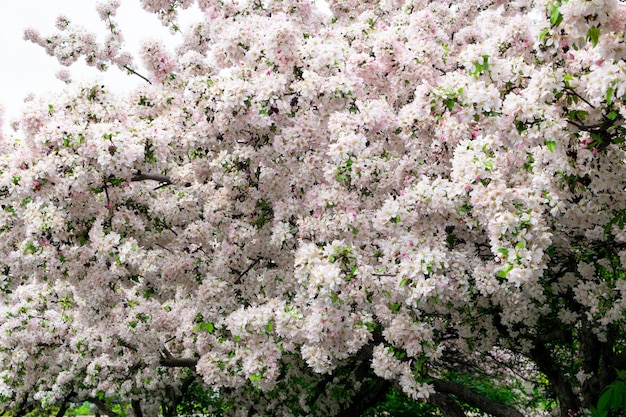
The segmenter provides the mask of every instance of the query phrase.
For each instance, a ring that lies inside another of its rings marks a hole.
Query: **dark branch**
[[[159,183],[171,184],[171,178],[168,176],[159,174],[143,173],[139,170],[136,174],[131,177],[131,181],[140,181],[151,180],[161,182]]]
[[[374,385],[360,392],[353,400],[352,404],[346,409],[341,412],[337,417],[343,417],[360,416],[369,408],[383,401],[392,384],[388,380],[378,379],[374,384]],[[369,363],[364,364],[369,367]],[[363,384],[367,387],[368,387],[368,384]]]
[[[94,397],[89,397],[85,399],[98,407],[96,408],[98,408],[101,412],[110,417],[118,417],[118,415],[114,412],[113,411],[108,409],[105,403],[99,399]]]
[[[461,401],[466,403],[471,406],[481,410],[496,417],[523,417],[523,415],[513,407],[495,402],[461,385],[454,382],[434,379],[432,383],[436,391],[443,394],[448,394],[456,396]]]
[[[570,87],[565,88],[565,89],[573,94],[588,105],[590,107],[593,109],[595,109],[597,108],[579,94],[572,88]]]
[[[173,368],[186,368],[195,369],[198,362],[198,358],[161,358],[160,363],[161,366]]]
[[[564,343],[570,340],[572,336],[570,332],[560,329],[556,329],[549,332],[550,333],[541,334],[537,336],[537,340],[542,343],[550,343],[559,342]]]
[[[248,266],[246,270],[239,274],[238,278],[236,279],[235,284],[239,284],[241,283],[241,279],[256,265],[259,263],[260,259],[261,258],[256,258],[258,259],[254,259],[252,263]]]
[[[137,72],[126,65],[124,65],[123,68],[127,70],[130,73],[138,76],[150,84],[152,84],[152,83],[149,79],[142,75]]]
[[[57,411],[56,417],[64,417],[66,412],[67,412],[71,405],[70,400],[75,394],[76,393],[72,391],[64,397],[63,402],[59,408],[58,413]]]
[[[466,415],[459,405],[451,396],[444,394],[438,393],[434,393],[429,398],[429,402],[435,406],[440,410],[444,417],[466,417]]]
[[[176,395],[175,391],[171,387],[168,389],[169,393],[170,400],[169,404],[164,403],[163,412],[163,417],[173,417],[177,415],[177,408],[182,402],[189,389],[193,383],[196,378],[195,372],[194,374],[190,375],[184,380],[180,389],[180,395]]]
[[[156,190],[162,188],[173,183],[170,177],[166,175],[147,173],[143,173],[140,171],[136,171],[138,172],[131,177],[131,181],[142,181],[149,180],[156,181],[161,184],[154,189]],[[192,185],[189,181],[183,185],[186,187],[190,187]]]
[[[118,344],[123,347],[125,347],[135,352],[139,351],[137,350],[139,349],[135,346],[131,344],[120,338],[118,340]]]

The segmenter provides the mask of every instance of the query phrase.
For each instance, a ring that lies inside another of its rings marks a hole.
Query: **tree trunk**
[[[69,408],[69,402],[65,401],[60,407],[59,410],[56,415],[56,417],[64,417],[65,415],[65,414]]]
[[[131,406],[135,417],[143,417],[143,412],[142,412],[140,400],[132,400],[131,402]]]
[[[178,415],[177,411],[178,407],[181,403],[196,378],[195,374],[190,375],[184,380],[180,389],[180,395],[176,395],[173,389],[166,390],[166,399],[164,400],[163,411],[164,417],[174,417]]]
[[[555,390],[558,402],[561,417],[582,415],[581,405],[579,399],[574,393],[571,385],[564,374],[559,368],[551,356],[550,353],[544,344],[538,343],[530,352],[531,359],[536,363],[539,368],[545,375]]]

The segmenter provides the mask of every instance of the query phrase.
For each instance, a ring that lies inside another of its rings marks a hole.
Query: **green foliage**
[[[29,417],[48,417],[57,415],[59,411],[59,406],[49,406],[45,407],[41,406],[38,406],[24,416]],[[90,410],[90,402],[85,402],[81,404],[71,407],[65,412],[65,416],[88,416],[93,414]],[[4,411],[0,409],[0,415],[8,417],[11,417],[15,415],[12,411]]]
[[[488,55],[483,55],[482,58],[482,62],[474,62],[474,65],[475,69],[471,71],[470,70],[470,74],[477,78],[485,72],[489,72],[490,70],[488,61],[489,57]]]
[[[618,375],[616,380],[604,388],[597,403],[597,407],[591,407],[591,417],[611,417],[622,416],[626,409],[626,371],[622,370],[616,370]]]
[[[90,409],[91,404],[89,402],[85,402],[79,406],[71,408],[67,411],[65,415],[68,416],[83,416],[92,415],[92,413]]]
[[[550,22],[552,26],[558,26],[562,21],[563,17],[561,13],[560,12],[560,4],[556,3],[558,4],[553,5],[550,11]]]
[[[598,44],[600,33],[600,29],[597,27],[590,27],[588,31],[586,36],[586,40],[591,42],[594,47]]]
[[[229,406],[221,400],[218,392],[209,389],[196,379],[191,385],[187,391],[182,401],[178,406],[177,411],[179,415],[193,415],[222,416],[225,411]]]
[[[435,417],[440,415],[436,407],[430,404],[411,400],[407,396],[393,388],[387,393],[385,400],[367,410],[362,417],[377,417],[381,416],[392,417]]]
[[[453,381],[464,386],[472,391],[500,404],[514,405],[519,404],[521,397],[519,393],[511,387],[506,385],[499,385],[492,379],[488,379],[475,374],[468,374],[450,373],[449,378]]]

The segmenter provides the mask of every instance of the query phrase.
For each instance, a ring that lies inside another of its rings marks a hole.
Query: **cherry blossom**
[[[29,28],[24,35],[67,66],[82,58],[103,71],[113,65],[146,82],[132,91],[117,93],[96,82],[73,83],[65,71],[58,76],[67,83],[61,95],[30,97],[12,133],[0,135],[1,258],[0,351],[0,396],[18,416],[36,407],[88,401],[110,416],[115,404],[129,405],[135,415],[174,415],[194,383],[216,396],[229,415],[358,416],[394,387],[411,399],[432,402],[445,416],[459,416],[460,403],[494,416],[584,415],[624,365],[624,341],[626,209],[624,136],[626,68],[623,41],[624,3],[613,1],[469,1],[456,4],[432,1],[329,1],[329,14],[308,1],[142,1],[143,7],[176,32],[178,10],[197,6],[203,13],[174,49],[157,39],[146,39],[138,58],[125,51],[122,30],[114,20],[119,1],[103,1],[96,8],[110,34],[105,40],[62,16],[57,19],[57,32],[47,36]],[[515,393],[517,400],[503,405],[467,384],[468,380],[486,381]],[[533,407],[549,389],[554,410]]]

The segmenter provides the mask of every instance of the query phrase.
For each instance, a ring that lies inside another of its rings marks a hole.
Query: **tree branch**
[[[113,411],[108,409],[105,403],[97,398],[93,397],[87,397],[86,400],[92,403],[97,406],[97,407],[101,412],[110,417],[118,417],[118,415],[114,412]]]
[[[180,388],[180,395],[176,395],[175,391],[173,389],[169,390],[168,395],[170,401],[168,405],[164,400],[163,407],[163,417],[175,417],[177,414],[177,408],[182,402],[189,389],[193,383],[196,378],[196,374],[194,373],[185,378]]]
[[[150,180],[159,182],[160,184],[155,190],[166,186],[172,184],[171,177],[166,175],[147,173],[142,173],[141,171],[137,171],[131,178],[132,182]],[[190,187],[192,183],[188,182],[183,185],[186,187]]]
[[[130,73],[138,76],[150,84],[152,84],[152,83],[149,79],[142,75],[137,72],[126,65],[124,65],[123,68],[127,70]]]
[[[443,394],[448,394],[456,396],[459,400],[468,404],[496,417],[523,417],[523,415],[513,407],[495,402],[461,385],[454,382],[434,379],[432,383],[436,391]]]
[[[70,400],[75,394],[76,393],[72,391],[64,397],[63,402],[59,408],[58,413],[57,411],[56,417],[61,417],[65,416],[65,414],[70,407],[71,403],[70,404]]]
[[[596,109],[596,107],[592,105],[592,104],[579,94],[572,88],[570,87],[566,87],[565,89],[573,94],[588,105],[590,107],[593,109]]]
[[[118,344],[123,347],[125,347],[135,352],[139,351],[138,350],[138,348],[130,343],[120,338],[118,338]]]
[[[260,259],[261,258],[255,258],[252,263],[248,266],[246,270],[241,273],[240,273],[235,282],[235,284],[240,284],[241,282],[241,280],[253,267],[259,263]]]
[[[161,366],[173,368],[186,368],[195,369],[198,362],[198,358],[161,358],[159,362]]]
[[[390,381],[380,378],[376,380],[373,386],[366,389],[355,396],[354,400],[350,406],[339,414],[338,417],[343,417],[360,416],[369,408],[377,404],[382,401],[392,385]],[[369,367],[369,362],[365,365]],[[367,383],[363,385],[367,387]]]
[[[465,413],[454,399],[450,396],[445,394],[440,393],[436,393],[429,396],[429,401],[440,410],[444,417],[466,417]]]
[[[136,174],[131,177],[131,181],[140,181],[151,180],[161,182],[159,183],[171,184],[171,178],[168,176],[159,174],[143,173],[139,170]]]

